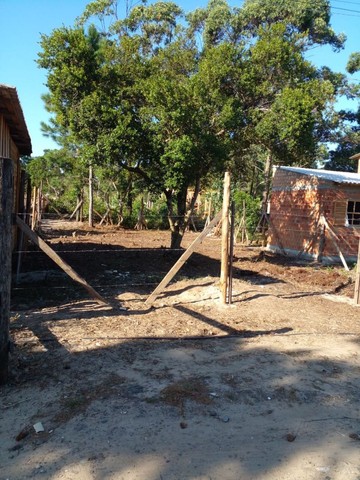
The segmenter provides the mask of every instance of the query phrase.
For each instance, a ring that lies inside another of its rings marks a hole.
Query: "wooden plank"
[[[337,251],[345,269],[345,270],[349,271],[350,270],[345,259],[343,254],[337,242],[339,239],[328,223],[324,215],[320,215],[320,221],[324,224],[326,228],[329,233],[330,238]]]
[[[221,255],[221,266],[220,281],[221,299],[223,304],[226,304],[227,300],[228,281],[229,263],[229,217],[230,195],[230,176],[229,172],[225,172],[224,181],[223,199],[222,214],[222,232]]]
[[[164,278],[148,298],[145,303],[148,304],[152,304],[155,300],[168,284],[184,264],[195,250],[196,246],[200,244],[213,227],[220,221],[222,216],[222,212],[218,212],[218,213],[208,225],[192,243],[188,248],[182,255],[170,270]]]
[[[82,200],[84,199],[80,199],[77,204],[75,209],[72,213],[69,218],[71,220],[77,212],[81,207],[82,206],[84,201]]]
[[[11,278],[12,239],[12,224],[13,192],[13,162],[9,158],[0,158],[0,384],[5,384],[8,379],[9,351],[9,343],[10,339],[9,330],[10,308]]]
[[[355,286],[354,301],[356,305],[360,305],[360,237],[359,239],[358,255],[357,260],[357,271],[356,275]]]
[[[25,224],[21,218],[17,216],[16,218],[16,222],[19,227],[30,239],[36,245],[47,255],[66,273],[75,281],[83,286],[97,302],[102,305],[109,303],[99,294],[79,275],[63,260],[60,257],[51,247],[34,232]]]
[[[37,200],[37,188],[35,185],[33,188],[32,213],[31,220],[31,230],[35,230],[35,229],[37,225],[37,208],[36,204]]]

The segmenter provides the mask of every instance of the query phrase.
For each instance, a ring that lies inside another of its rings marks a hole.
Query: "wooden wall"
[[[11,159],[13,162],[13,182],[14,186],[13,209],[13,213],[17,213],[19,211],[20,197],[19,199],[21,177],[20,156],[19,151],[16,145],[12,139],[10,133],[8,126],[3,116],[0,114],[0,157]],[[16,231],[16,227],[14,227],[13,238],[13,247],[15,247],[16,242],[17,238]]]
[[[4,117],[0,114],[0,156],[7,158],[11,158],[11,143],[13,143],[11,138],[9,129],[5,121]]]

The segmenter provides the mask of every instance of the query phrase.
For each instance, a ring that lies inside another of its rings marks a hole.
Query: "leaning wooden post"
[[[320,216],[320,220],[322,223],[326,228],[329,234],[331,240],[338,253],[341,260],[345,269],[345,270],[349,271],[350,270],[348,266],[345,258],[337,242],[339,239],[335,233],[331,228],[324,215],[323,214]]]
[[[357,270],[355,284],[355,288],[354,301],[356,305],[360,305],[360,237],[359,239],[358,255],[357,262]]]
[[[25,224],[21,218],[17,216],[16,219],[16,223],[18,226],[31,241],[36,245],[47,255],[64,271],[75,281],[83,286],[98,303],[102,305],[108,305],[108,302],[99,294],[78,274],[63,260],[59,256],[51,247],[34,232]]]
[[[152,304],[155,300],[168,284],[180,269],[195,250],[196,247],[203,241],[206,236],[217,223],[221,220],[222,212],[219,212],[204,229],[201,233],[192,243],[187,249],[181,256],[159,284],[148,298],[145,303],[148,304]]]
[[[9,333],[10,305],[11,281],[12,234],[12,224],[13,188],[13,160],[0,157],[0,384],[5,384],[8,379],[9,349],[9,342],[10,338]]]
[[[78,214],[83,204],[83,200],[81,197],[77,204],[75,209],[72,213],[69,218],[71,220],[74,216],[76,213],[76,221],[79,221],[80,217],[80,215],[78,218]]]
[[[225,172],[224,181],[223,201],[222,216],[222,234],[221,257],[221,270],[220,279],[221,299],[224,304],[227,302],[228,272],[229,270],[229,261],[228,263],[229,255],[229,216],[230,194],[230,176],[229,172]]]

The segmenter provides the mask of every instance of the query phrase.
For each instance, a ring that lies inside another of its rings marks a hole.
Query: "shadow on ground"
[[[360,471],[357,459],[359,446],[357,434],[360,430],[358,396],[360,386],[357,339],[347,338],[341,340],[345,355],[324,355],[322,338],[308,346],[291,335],[291,330],[247,331],[236,337],[168,340],[158,339],[108,339],[106,346],[100,338],[77,339],[67,344],[57,340],[50,326],[44,328],[40,314],[38,324],[31,326],[34,336],[29,341],[17,346],[11,384],[2,390],[1,433],[2,448],[0,467],[1,477],[14,479],[31,478],[36,474],[48,478],[132,479],[145,478],[149,480],[210,478],[225,480],[265,478],[270,479],[286,478],[323,479],[344,477],[336,476],[346,468],[350,479],[358,478]],[[45,432],[37,435],[32,431],[16,442],[15,438],[25,427],[39,421],[45,426]],[[183,313],[194,315],[192,311],[182,307]]]

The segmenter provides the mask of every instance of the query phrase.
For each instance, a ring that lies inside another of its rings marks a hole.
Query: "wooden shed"
[[[7,161],[11,160],[12,164],[13,188],[13,196],[12,209],[13,213],[19,213],[24,211],[24,190],[25,190],[20,162],[20,157],[31,155],[32,151],[31,142],[16,88],[4,84],[0,84],[0,160]],[[17,241],[17,231],[14,226],[13,231],[12,245],[14,249]]]
[[[329,263],[334,263],[339,261],[342,255],[347,261],[356,262],[360,235],[360,174],[290,167],[277,167],[274,173],[270,202],[269,219],[269,232],[267,244],[267,250],[286,253],[291,256],[300,256]]]
[[[31,142],[18,96],[16,88],[2,84],[0,84],[0,158],[11,159],[13,163],[14,189],[14,211],[18,212],[20,197],[19,199],[21,171],[20,162],[20,157],[31,155],[32,151]]]

